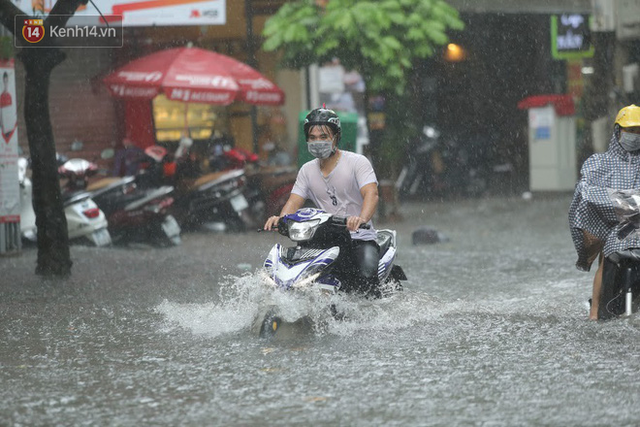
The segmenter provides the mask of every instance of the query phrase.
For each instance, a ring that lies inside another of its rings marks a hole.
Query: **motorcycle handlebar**
[[[332,220],[335,225],[345,226],[346,228],[347,222],[347,217],[332,216]],[[361,224],[360,224],[359,228],[362,229],[370,229],[371,227],[369,224],[365,223]]]
[[[286,234],[287,227],[286,226],[285,217],[280,218],[276,226],[271,230],[281,232],[281,234]],[[347,223],[347,217],[333,216],[331,219],[331,221],[334,225],[346,227]],[[359,229],[371,229],[371,226],[367,223],[363,223],[359,225]],[[260,232],[264,231],[263,229],[259,229],[256,231]]]

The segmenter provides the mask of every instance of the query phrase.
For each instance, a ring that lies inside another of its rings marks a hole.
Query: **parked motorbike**
[[[488,185],[486,167],[486,161],[477,157],[487,149],[481,146],[484,140],[480,136],[450,134],[444,135],[433,126],[424,126],[421,135],[410,143],[407,148],[406,161],[397,179],[395,184],[399,197],[403,198],[420,197],[441,197],[448,195],[477,196],[486,191]]]
[[[163,186],[158,188],[144,189],[138,187],[135,177],[124,177],[122,178],[108,178],[96,182],[88,187],[91,192],[93,198],[108,218],[109,228],[115,243],[149,242],[158,246],[173,246],[181,244],[181,229],[175,218],[168,213],[173,201],[171,194],[174,190],[172,186]]]
[[[83,159],[75,158],[66,161],[59,168],[60,174],[69,177],[64,188],[66,192],[87,191],[98,206],[104,213],[108,222],[108,228],[114,242],[124,244],[135,242],[148,242],[162,246],[169,245],[177,245],[181,243],[180,229],[175,219],[167,212],[173,201],[169,194],[174,190],[172,186],[165,186],[158,188],[140,189],[135,181],[135,177],[113,178],[105,178],[89,184],[87,179],[97,174],[98,168],[96,164]]]
[[[251,207],[253,215],[260,223],[264,223],[270,215],[279,215],[282,209],[286,203],[294,186],[297,175],[297,171],[295,167],[289,166],[261,166],[247,169],[248,182],[246,195]]]
[[[277,244],[272,248],[263,264],[264,273],[274,287],[283,291],[292,291],[311,288],[331,294],[354,288],[350,286],[352,278],[339,267],[347,255],[351,244],[351,236],[346,227],[346,218],[336,216],[314,208],[302,208],[295,213],[282,217],[278,224],[278,231],[293,241],[297,246],[287,247]],[[401,281],[408,280],[403,269],[395,263],[397,251],[396,232],[392,230],[377,230],[377,239],[380,249],[378,276],[380,284],[379,293],[380,297],[388,297],[402,289]],[[276,307],[272,307],[260,321],[260,337],[268,337],[276,333],[282,322]],[[330,306],[331,313],[338,316],[334,306]],[[360,228],[368,228],[368,224],[363,224]]]
[[[111,244],[111,237],[108,231],[106,217],[91,198],[89,193],[80,191],[63,192],[64,211],[66,216],[69,239],[71,243],[87,243],[97,246],[105,246]],[[37,241],[37,230],[32,201],[32,184],[27,172],[29,161],[25,158],[20,158],[18,162],[19,166],[20,199],[21,205],[21,233],[23,238],[32,242]]]
[[[144,150],[148,160],[141,166],[141,173],[137,181],[146,187],[170,184],[176,188],[173,194],[174,201],[169,212],[175,217],[182,228],[192,229],[208,223],[222,224],[224,228],[236,231],[243,231],[256,226],[249,209],[249,204],[243,193],[246,185],[246,178],[244,170],[240,169],[219,172],[203,173],[198,162],[187,154],[175,159],[162,146],[152,146]]]
[[[603,278],[598,309],[598,319],[607,319],[619,316],[629,316],[638,311],[640,304],[640,248],[629,248],[625,250],[615,252],[607,257],[617,265],[617,270],[612,280]],[[633,189],[629,190],[610,190],[609,195],[619,222],[617,238],[621,240],[640,236],[640,190]]]
[[[219,171],[244,169],[247,177],[247,183],[244,194],[249,204],[253,218],[259,223],[263,223],[269,216],[279,214],[289,197],[297,176],[297,171],[294,167],[277,165],[263,165],[257,155],[242,148],[229,145],[215,144],[209,157],[210,168],[214,171]]]
[[[235,147],[228,144],[214,144],[213,145],[208,159],[211,170],[215,171],[219,171],[237,169],[241,169],[248,165],[254,165],[258,163],[259,159],[258,155],[254,153],[239,147]]]

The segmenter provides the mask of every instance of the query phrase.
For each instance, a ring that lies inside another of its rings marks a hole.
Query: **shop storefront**
[[[81,141],[85,147],[74,155],[100,160],[100,152],[106,148],[118,148],[127,135],[143,147],[153,144],[174,144],[186,134],[197,142],[220,138],[227,138],[245,149],[254,150],[256,139],[259,151],[265,156],[275,147],[287,149],[295,145],[295,134],[290,135],[289,128],[295,128],[296,122],[289,124],[287,120],[289,106],[253,106],[241,101],[220,105],[170,100],[163,93],[149,100],[117,99],[111,96],[103,82],[104,77],[117,68],[137,58],[165,49],[193,45],[213,52],[217,52],[247,63],[250,56],[248,50],[245,2],[217,0],[209,2],[198,2],[190,6],[189,14],[174,14],[177,21],[173,24],[166,22],[153,26],[140,22],[124,27],[124,46],[120,49],[68,49],[66,61],[54,69],[51,79],[50,101],[52,106],[51,117],[58,150],[64,153],[69,153],[74,142]],[[278,83],[277,58],[260,52],[257,40],[255,46],[256,67],[270,80]],[[253,22],[253,34],[258,35],[268,15],[274,11],[274,7],[264,8],[256,6]],[[286,70],[285,89],[288,93],[293,89],[294,110],[299,111],[299,91],[302,86],[296,72],[294,84]],[[23,90],[24,73],[18,62],[17,73],[18,91]],[[28,153],[26,137],[22,132],[19,145]],[[24,116],[20,110],[19,124],[24,127]],[[104,13],[110,5],[100,4]],[[209,16],[208,23],[197,20]],[[206,6],[215,3],[215,9]]]

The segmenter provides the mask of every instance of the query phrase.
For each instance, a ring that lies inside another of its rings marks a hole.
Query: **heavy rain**
[[[537,2],[401,0],[221,0],[140,7],[139,3],[59,1],[56,5],[3,0],[0,123],[4,140],[0,147],[0,425],[385,426],[638,425],[638,387],[634,374],[640,370],[637,263],[640,172],[636,160],[640,117],[638,2],[565,0]],[[374,275],[365,277],[369,235],[377,239]],[[53,24],[77,30],[41,34]],[[107,25],[113,38],[99,39]]]

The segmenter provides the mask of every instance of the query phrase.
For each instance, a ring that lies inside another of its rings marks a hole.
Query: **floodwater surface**
[[[258,268],[273,244],[287,241],[276,233],[217,234],[197,233],[184,235],[182,246],[168,249],[72,247],[73,276],[66,280],[43,280],[33,275],[36,251],[27,247],[21,256],[0,258],[0,426],[62,425],[313,426],[439,426],[462,425],[495,426],[534,425],[572,426],[639,425],[640,388],[637,375],[640,370],[640,322],[637,317],[606,322],[587,321],[587,306],[593,273],[578,272],[567,223],[569,196],[530,200],[497,198],[441,203],[403,204],[404,221],[392,224],[378,224],[378,228],[395,228],[399,235],[399,263],[409,278],[403,292],[381,301],[362,301],[340,295],[331,299],[347,315],[341,322],[328,315],[326,297],[284,294],[268,287]],[[254,320],[275,303],[288,321],[305,315],[314,322],[284,328],[271,340],[257,338]],[[426,225],[448,236],[448,242],[413,246],[410,233]]]

